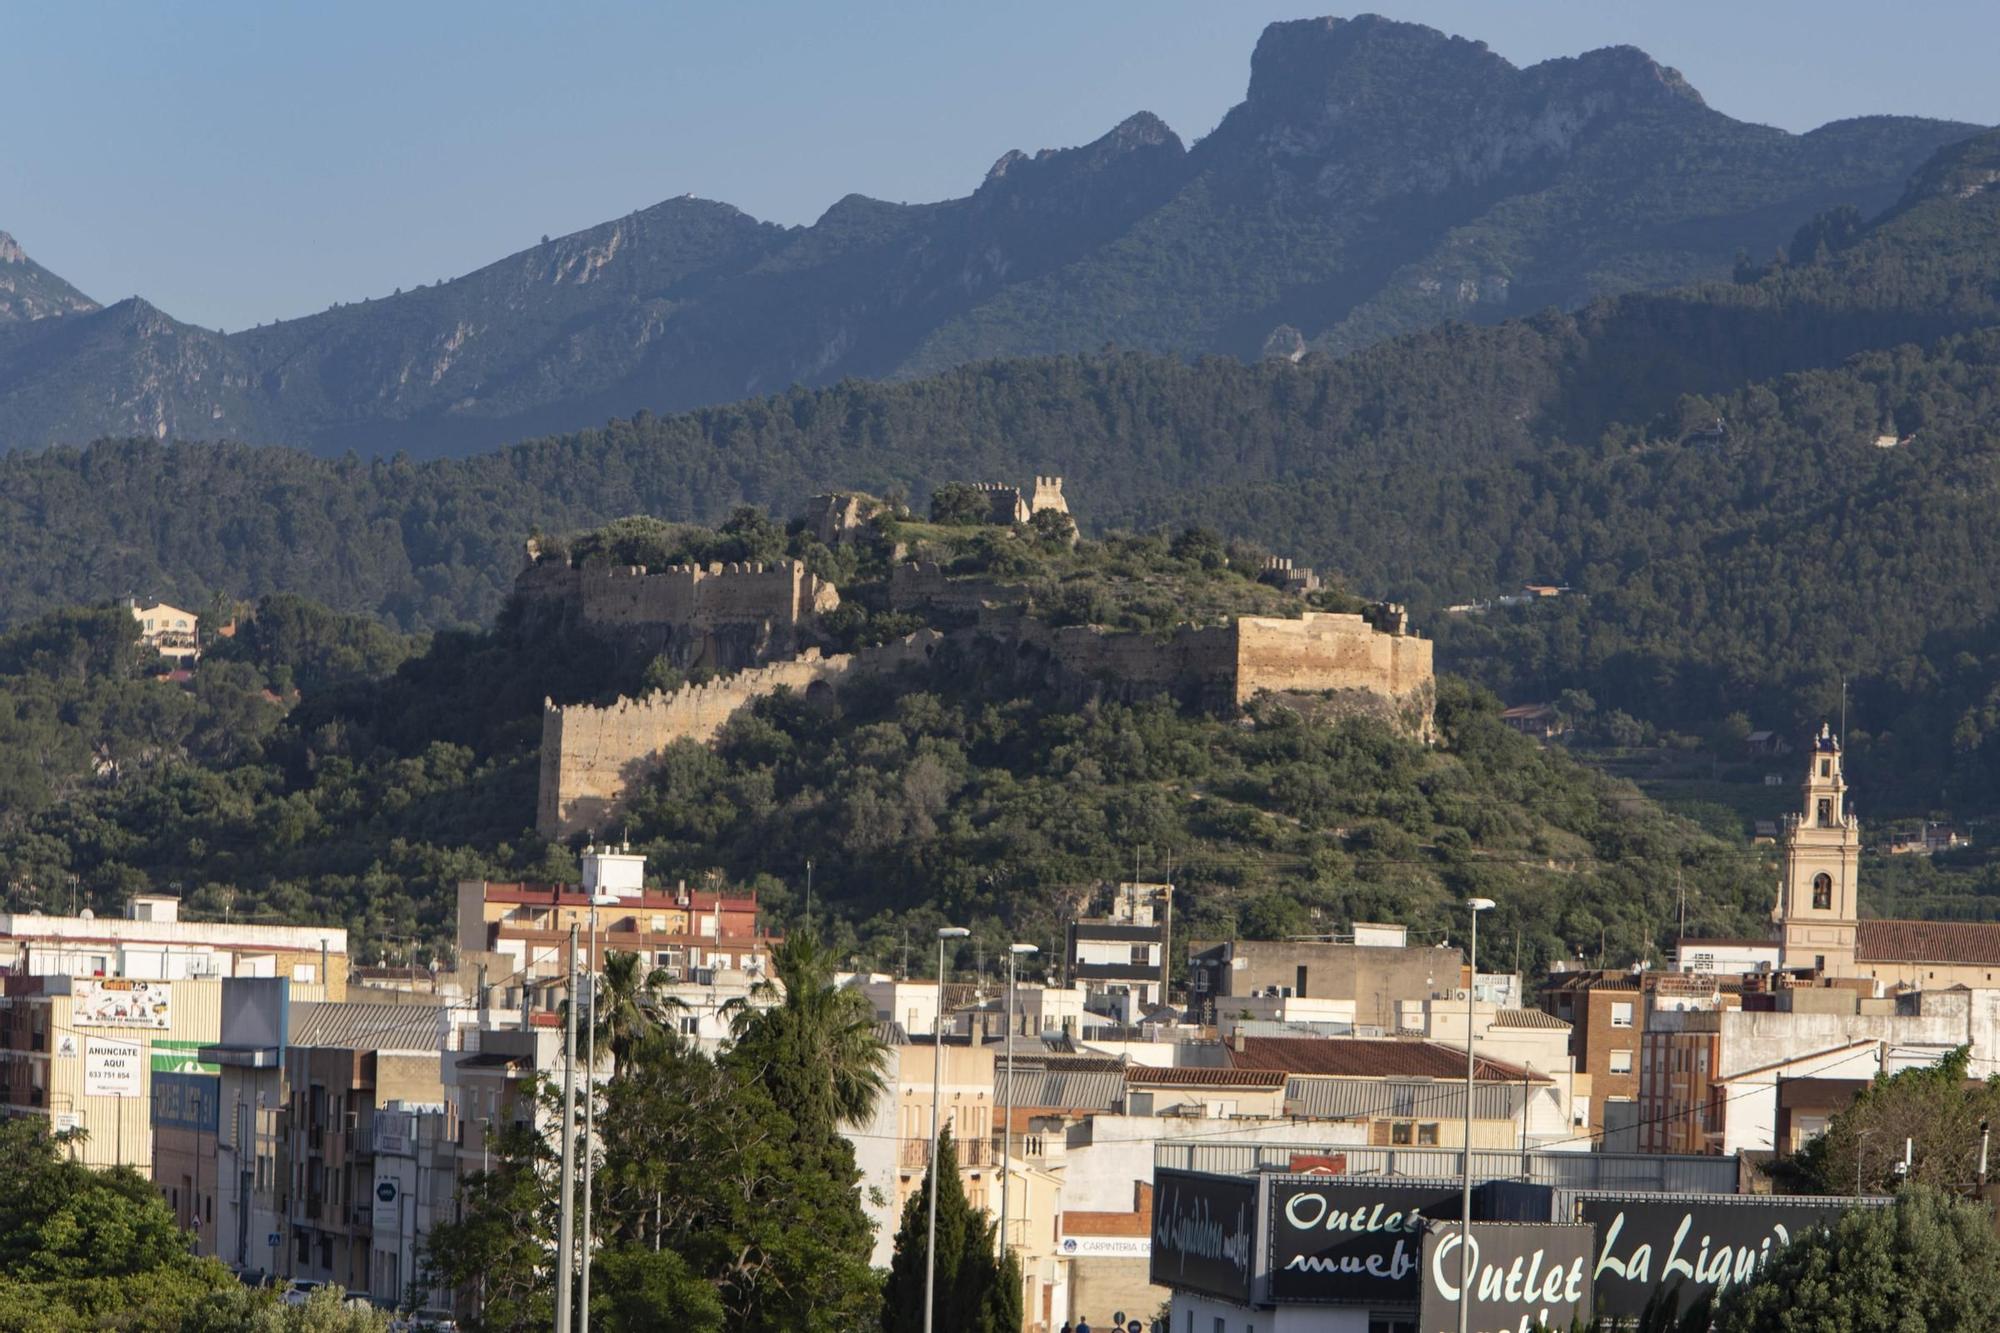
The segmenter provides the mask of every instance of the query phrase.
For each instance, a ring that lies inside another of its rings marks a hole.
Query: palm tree
[[[625,1072],[635,1051],[646,1042],[658,1036],[677,1037],[674,1029],[666,1024],[664,1014],[670,1010],[684,1007],[679,999],[664,992],[671,979],[663,968],[647,971],[639,954],[609,950],[604,957],[594,1018],[596,1041],[612,1050],[618,1072]]]
[[[734,1044],[729,1058],[759,1078],[800,1125],[802,1133],[829,1135],[867,1121],[885,1084],[885,1051],[877,1036],[874,1009],[859,991],[835,986],[832,958],[809,931],[785,939],[772,953],[772,964],[782,988],[782,1000],[768,1007],[738,1006],[731,1017]],[[767,983],[759,988],[764,995],[775,989]]]

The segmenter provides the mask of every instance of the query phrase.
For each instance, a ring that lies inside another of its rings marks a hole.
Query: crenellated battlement
[[[927,659],[942,636],[927,629],[894,642],[854,653],[823,657],[816,648],[807,648],[796,657],[642,697],[620,697],[610,705],[559,705],[545,698],[536,828],[547,837],[563,837],[604,827],[658,763],[666,748],[682,740],[705,744],[713,740],[732,716],[758,699],[784,688],[808,693],[854,673],[887,670]]]

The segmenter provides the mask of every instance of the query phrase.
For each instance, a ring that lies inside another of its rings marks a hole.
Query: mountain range
[[[1900,116],[1844,120],[1801,135],[1737,121],[1709,107],[1678,73],[1622,46],[1518,69],[1477,42],[1367,15],[1272,24],[1256,44],[1246,99],[1194,145],[1145,112],[1084,147],[1003,155],[969,197],[913,206],[849,195],[805,228],[762,223],[727,205],[684,196],[530,248],[454,280],[230,335],[182,323],[137,297],[102,308],[0,237],[0,446],[21,449],[113,436],[293,443],[320,453],[455,455],[636,411],[675,411],[858,377],[907,378],[987,359],[1096,351],[1109,344],[1181,358],[1337,355],[1445,321],[1497,322],[1548,307],[1726,277],[1744,256],[1767,257],[1807,217],[1842,204],[1872,215],[1895,201],[1916,169],[1978,126]]]

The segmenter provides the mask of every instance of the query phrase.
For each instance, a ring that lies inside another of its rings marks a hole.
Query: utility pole
[[[1687,932],[1686,896],[1682,866],[1677,866],[1676,871],[1677,892],[1679,901],[1679,940],[1685,941]]]
[[[1011,1174],[1011,1135],[1014,1092],[1014,1049],[1016,1018],[1016,963],[1022,956],[1038,953],[1037,945],[1016,943],[1010,946],[1008,964],[1008,997],[1005,1060],[1005,1081],[1000,1226],[999,1230],[1000,1252],[1003,1263],[1009,1249],[1008,1233],[1009,1197]]]
[[[944,927],[937,930],[938,948],[937,1002],[934,1036],[934,1067],[930,1132],[928,1226],[924,1320],[924,1333],[933,1333],[935,1305],[936,1257],[935,1252],[940,1144],[939,1102],[943,1070],[943,1060],[946,965],[945,949],[946,941],[966,938],[971,932],[965,928]]]
[[[1474,987],[1477,975],[1477,938],[1479,913],[1495,906],[1493,899],[1473,898],[1467,901],[1470,916],[1469,971],[1466,993],[1467,1015],[1467,1059],[1462,1149],[1462,1212],[1459,1245],[1458,1333],[1469,1333],[1470,1240],[1472,1107],[1476,1083],[1476,1061],[1473,1036],[1474,1008]]]
[[[590,914],[589,1022],[586,1032],[583,1183],[581,1213],[581,1286],[577,1322],[579,1333],[589,1333],[592,1254],[592,1197],[594,1158],[594,1106],[596,1094],[595,1054],[596,1005],[598,998],[598,905],[594,894]]]
[[[565,1040],[559,1208],[558,1265],[555,1333],[571,1333],[574,1267],[574,1234],[575,1071],[578,983],[578,926],[572,922],[569,933],[568,978],[568,1010],[565,1031]]]

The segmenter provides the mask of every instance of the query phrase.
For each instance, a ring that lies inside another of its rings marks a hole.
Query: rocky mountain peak
[[[8,232],[0,231],[0,263],[18,264],[27,263],[27,258],[25,252],[14,238]]]

